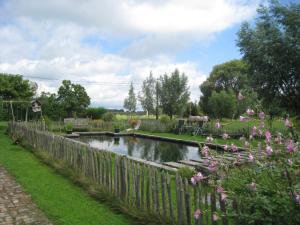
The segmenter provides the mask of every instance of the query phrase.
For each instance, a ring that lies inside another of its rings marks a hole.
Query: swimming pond
[[[199,147],[182,143],[177,143],[168,141],[160,140],[156,140],[148,138],[137,137],[133,136],[117,136],[101,135],[99,136],[80,136],[77,140],[88,144],[94,148],[110,151],[150,161],[159,163],[164,162],[169,162],[171,161],[176,162],[182,160],[196,159],[194,160],[201,159],[201,155],[199,151]]]

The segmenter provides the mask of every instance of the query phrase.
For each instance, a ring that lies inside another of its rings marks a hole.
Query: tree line
[[[182,84],[187,83],[187,76],[175,76],[176,71],[169,76],[167,75],[161,76],[158,80],[154,80],[152,74],[143,82],[142,90],[138,97],[144,110],[152,112],[156,109],[157,116],[160,107],[163,112],[171,117],[176,114],[182,116],[182,109],[186,109],[184,115],[191,114],[198,114],[201,112],[212,117],[219,118],[227,117],[228,118],[237,117],[245,112],[248,107],[264,109],[271,115],[282,115],[288,113],[299,117],[300,111],[300,16],[300,4],[294,3],[287,5],[283,5],[276,1],[271,1],[268,6],[260,6],[257,11],[259,13],[255,23],[252,27],[248,22],[243,23],[238,33],[237,44],[243,57],[239,60],[233,60],[214,66],[207,80],[199,86],[202,95],[198,103],[188,102],[189,97],[188,88]],[[133,98],[133,86],[128,96],[127,100]],[[125,102],[124,107],[129,110],[134,109],[131,107],[127,107],[129,102]],[[136,103],[136,100],[131,103]]]
[[[298,116],[300,115],[300,17],[300,4],[295,3],[284,5],[272,0],[268,6],[259,6],[258,15],[254,24],[243,23],[237,35],[237,45],[242,55],[242,59],[229,61],[214,66],[206,81],[199,86],[201,94],[199,101],[191,102],[188,82],[188,78],[185,73],[180,73],[177,69],[170,74],[163,74],[156,80],[152,73],[143,81],[140,93],[136,94],[132,83],[130,86],[128,96],[124,101],[124,108],[130,112],[135,112],[139,101],[143,110],[158,117],[162,112],[171,118],[175,115],[183,116],[204,114],[216,118],[237,117],[245,112],[248,107],[261,107],[272,115],[287,113]],[[38,97],[34,85],[20,75],[0,74],[0,99],[9,100],[23,99],[28,100],[35,98],[39,99],[43,106],[43,110],[47,116],[53,119],[75,116],[89,116],[93,118],[100,118],[107,111],[103,108],[89,108],[90,99],[83,86],[64,80],[56,93],[41,93]]]
[[[174,69],[176,70],[169,75],[167,74],[162,75],[157,79],[154,78],[151,71],[150,74],[143,82],[141,91],[137,97],[134,92],[134,88],[132,82],[129,89],[128,97],[124,101],[124,108],[130,112],[135,112],[137,104],[137,99],[139,100],[143,110],[150,114],[155,114],[157,119],[161,111],[167,115],[171,118],[175,115],[179,115],[183,113],[182,109],[186,106],[189,99],[190,95],[187,76],[184,73],[180,74],[179,69]]]

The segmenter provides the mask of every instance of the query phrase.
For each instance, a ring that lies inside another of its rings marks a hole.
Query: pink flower
[[[254,115],[255,113],[253,109],[248,108],[246,111],[246,113],[250,116]]]
[[[201,152],[201,154],[205,156],[206,157],[210,156],[209,155],[209,147],[205,145],[202,149]]]
[[[290,153],[295,152],[297,150],[297,146],[292,140],[288,140],[288,142],[287,140],[285,144],[287,152]]]
[[[202,213],[200,209],[197,209],[194,213],[194,217],[197,221]]]
[[[250,190],[252,191],[256,191],[257,187],[256,183],[252,182],[249,186]]]
[[[226,152],[228,149],[228,145],[226,143],[223,147]]]
[[[253,126],[252,131],[252,136],[256,136],[257,134],[257,127],[255,126]]]
[[[265,114],[262,110],[259,114],[259,118],[262,120],[266,119],[265,118]]]
[[[198,172],[195,177],[195,179],[198,183],[199,182],[205,179],[205,178],[201,172]]]
[[[215,128],[218,129],[222,128],[221,127],[221,125],[219,121],[215,124]]]
[[[241,116],[239,117],[241,122],[245,122],[249,121],[249,118],[247,117]]]
[[[206,167],[207,166],[209,165],[209,161],[211,160],[205,159],[203,163]]]
[[[191,183],[194,185],[198,184],[197,183],[195,178],[193,176],[191,179]]]
[[[227,197],[228,196],[224,193],[221,193],[221,201],[225,201]]]
[[[236,159],[236,163],[240,163],[241,161],[241,156],[238,152]]]
[[[225,132],[222,136],[223,139],[225,140],[229,138],[229,135],[226,133]]]
[[[295,199],[298,203],[299,205],[300,203],[300,194],[296,194]]]
[[[210,161],[209,165],[208,166],[208,170],[211,172],[213,172],[217,170],[217,162],[215,161]]]
[[[255,161],[254,160],[254,157],[250,152],[248,156],[248,161],[251,162]]]
[[[267,131],[266,130],[265,135],[267,142],[270,142],[272,136],[270,132],[271,131]]]
[[[267,156],[268,156],[272,155],[273,151],[272,147],[268,145],[266,147],[265,153],[266,151]]]
[[[213,215],[213,221],[217,221],[219,218],[217,214],[215,212]]]
[[[217,193],[224,193],[224,188],[220,186],[218,186],[217,189]]]
[[[199,172],[191,178],[191,182],[194,186],[195,185],[199,182],[200,182],[205,179],[205,178],[201,172]]]
[[[240,91],[238,94],[238,100],[241,101],[245,99],[245,95],[244,97]]]
[[[290,122],[288,118],[286,118],[285,121],[285,123],[284,123],[287,128],[288,128],[292,127],[292,123]]]
[[[238,151],[238,147],[236,145],[232,144],[231,145],[231,150],[234,152]]]

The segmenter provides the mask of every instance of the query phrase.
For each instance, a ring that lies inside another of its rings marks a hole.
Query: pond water
[[[160,163],[161,162],[167,162],[171,161],[176,162],[180,160],[197,159],[201,158],[198,147],[164,141],[160,141],[151,139],[128,136],[115,137],[101,135],[103,136],[82,136],[77,140],[87,143],[92,147],[100,149],[107,150],[122,154],[127,155],[146,160]]]

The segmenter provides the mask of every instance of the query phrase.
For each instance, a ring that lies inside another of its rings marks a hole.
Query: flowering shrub
[[[233,169],[221,161],[215,160],[211,150],[205,145],[201,150],[201,154],[208,158],[205,162],[209,169],[212,173],[208,177],[204,177],[201,173],[194,175],[191,179],[191,183],[196,185],[206,179],[209,184],[216,188],[216,192],[221,195],[221,200],[231,205],[234,200],[238,206],[238,211],[228,212],[237,217],[238,224],[251,224],[255,225],[266,224],[300,224],[300,156],[298,140],[292,124],[287,118],[283,122],[288,130],[284,133],[273,133],[265,127],[265,119],[267,117],[263,111],[259,111],[258,116],[260,123],[259,127],[253,126],[249,135],[241,139],[249,149],[247,155],[246,164],[242,164],[243,160],[236,145],[229,143],[223,146],[225,151],[235,152],[235,159],[232,165],[236,165]],[[205,213],[201,209],[197,209],[194,213],[195,220]],[[261,137],[260,141],[257,146],[252,146],[251,140],[255,137]],[[248,116],[253,116],[253,112],[250,108],[247,112]],[[213,220],[218,220],[218,214],[213,214]],[[228,139],[227,133],[223,133],[223,139]],[[244,122],[251,120],[251,117],[246,119],[242,118]]]
[[[228,195],[235,199],[239,206],[238,217],[239,223],[244,224],[300,224],[300,203],[299,199],[300,189],[300,155],[298,149],[298,145],[288,134],[285,138],[278,132],[275,136],[268,130],[263,131],[264,127],[264,120],[266,117],[264,112],[260,112],[259,117],[261,121],[261,125],[259,129],[253,126],[251,136],[261,135],[262,137],[264,132],[265,139],[260,143],[258,147],[265,145],[264,151],[260,153],[254,150],[250,150],[247,158],[249,165],[235,168],[226,171],[226,178],[221,181],[226,190],[230,190]],[[287,128],[290,124],[285,121]]]

